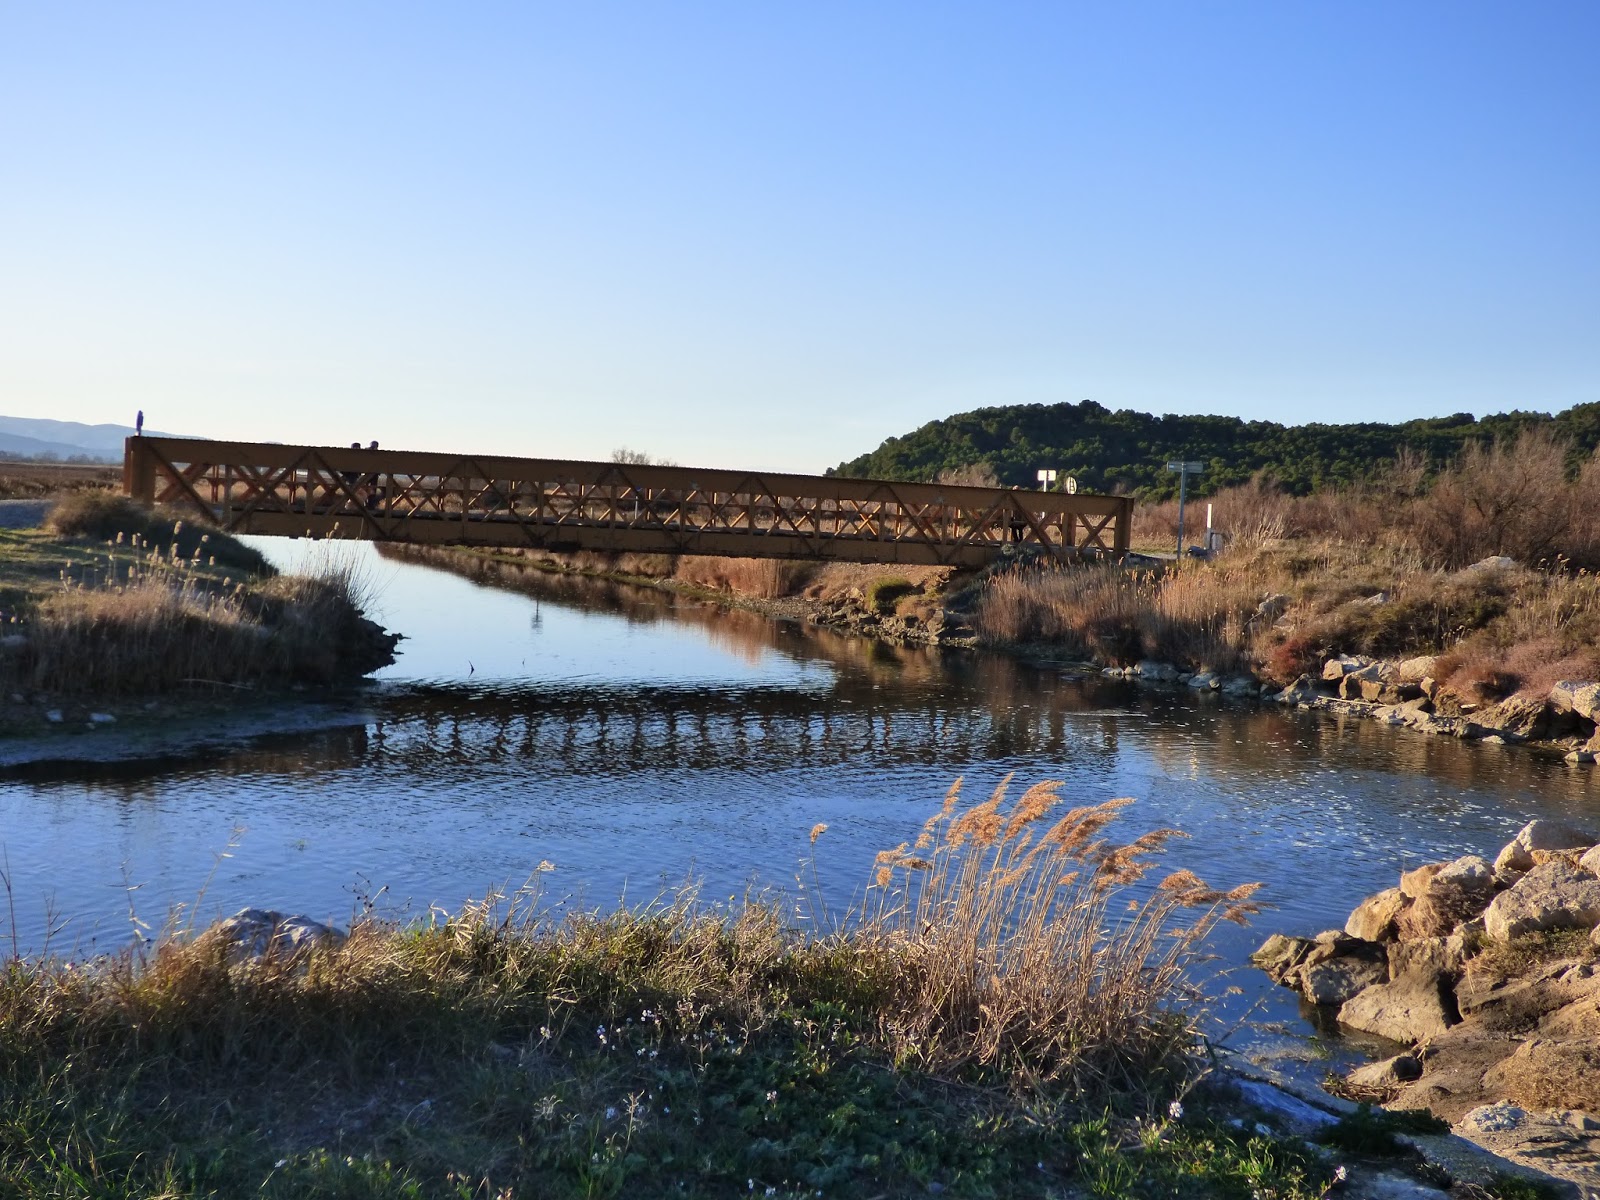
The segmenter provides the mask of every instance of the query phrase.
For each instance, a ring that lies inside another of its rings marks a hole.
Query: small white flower
[[[1170,1103],[1168,1110],[1169,1116],[1172,1120],[1182,1120],[1184,1113],[1184,1109],[1181,1101],[1175,1100]]]
[[[664,1115],[668,1115],[671,1111],[669,1106],[664,1105],[662,1111]]]
[[[766,1093],[766,1098],[767,1102],[772,1103],[776,1102],[777,1098],[777,1092],[773,1090]]]
[[[605,1111],[605,1119],[609,1121],[615,1119],[618,1114],[618,1110],[614,1107],[608,1107]]]
[[[286,1158],[275,1161],[274,1169],[281,1169],[288,1165],[289,1160]]]
[[[1342,1183],[1348,1179],[1349,1174],[1347,1166],[1341,1164],[1336,1167],[1333,1173],[1333,1178],[1335,1182]]]

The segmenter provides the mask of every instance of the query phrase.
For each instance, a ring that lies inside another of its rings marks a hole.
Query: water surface
[[[377,617],[406,636],[399,661],[345,708],[292,733],[226,739],[201,751],[111,763],[64,760],[0,770],[0,826],[20,948],[84,951],[126,941],[132,917],[157,926],[176,904],[209,916],[253,904],[343,921],[371,897],[387,912],[418,914],[522,883],[543,863],[546,894],[598,904],[645,899],[693,875],[711,897],[792,882],[816,822],[830,826],[818,845],[819,876],[836,911],[858,896],[875,852],[912,836],[957,776],[976,800],[1012,771],[1021,784],[1059,778],[1075,803],[1134,796],[1125,833],[1166,825],[1188,833],[1167,855],[1218,886],[1259,879],[1273,908],[1246,931],[1226,928],[1216,944],[1235,963],[1271,930],[1309,933],[1341,924],[1352,905],[1418,863],[1497,848],[1531,816],[1591,822],[1590,773],[1522,752],[1183,691],[1159,693],[990,655],[923,648],[897,649],[644,591],[528,575],[514,592],[378,556],[370,545],[318,546],[262,539],[257,543],[282,564],[335,554],[354,562],[372,587]],[[1245,973],[1246,996],[1224,1006],[1296,1023],[1295,999]]]

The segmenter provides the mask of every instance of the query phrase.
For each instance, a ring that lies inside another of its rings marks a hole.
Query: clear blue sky
[[[126,423],[142,407],[153,427],[230,437],[597,457],[622,444],[689,462],[819,470],[933,418],[988,404],[1093,399],[1113,408],[1329,421],[1565,407],[1600,395],[1600,2],[1167,3],[48,4],[0,0],[0,413]]]

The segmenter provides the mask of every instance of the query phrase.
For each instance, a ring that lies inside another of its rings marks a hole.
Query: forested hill
[[[1037,469],[1050,468],[1075,476],[1084,491],[1128,491],[1152,500],[1176,494],[1177,476],[1164,468],[1167,461],[1180,458],[1205,462],[1199,495],[1248,480],[1258,472],[1267,471],[1285,488],[1300,495],[1323,486],[1353,483],[1390,461],[1405,446],[1438,463],[1454,456],[1468,440],[1489,439],[1538,426],[1548,427],[1585,453],[1600,444],[1600,403],[1582,404],[1556,415],[1518,411],[1476,419],[1470,413],[1398,424],[1287,425],[1219,416],[1157,416],[1128,410],[1112,411],[1091,400],[1077,404],[1025,405],[980,409],[932,422],[905,436],[890,438],[872,452],[840,464],[830,475],[932,482],[943,472],[964,472],[987,466],[1004,485],[1037,486]]]

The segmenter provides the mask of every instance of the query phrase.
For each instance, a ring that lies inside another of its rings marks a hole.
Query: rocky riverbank
[[[1344,927],[1308,937],[1274,935],[1253,956],[1255,964],[1346,1031],[1388,1042],[1397,1053],[1356,1070],[1339,1085],[1347,1094],[1398,1109],[1425,1108],[1475,1143],[1583,1186],[1600,1190],[1600,833],[1534,820],[1491,861],[1473,855],[1404,872],[1396,886],[1368,898],[1351,913]]]

